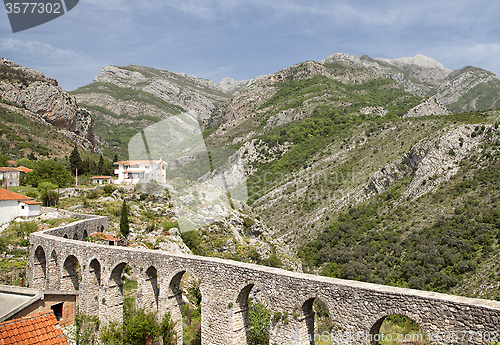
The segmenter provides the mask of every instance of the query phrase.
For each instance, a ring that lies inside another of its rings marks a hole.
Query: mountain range
[[[91,84],[66,93],[51,79],[4,59],[0,89],[1,107],[11,115],[2,115],[4,147],[21,144],[9,139],[8,133],[22,137],[25,130],[19,122],[9,120],[13,113],[57,128],[58,133],[71,133],[80,146],[113,157],[127,158],[127,142],[142,129],[187,110],[197,115],[209,152],[225,149],[244,163],[249,197],[247,202],[268,236],[282,248],[303,260],[305,271],[343,278],[499,299],[498,242],[500,235],[499,193],[500,135],[500,80],[494,73],[471,66],[452,71],[433,59],[420,55],[392,60],[342,54],[335,54],[319,62],[305,61],[271,74],[244,81],[225,79],[219,83],[180,73],[133,65],[123,67],[105,66]],[[196,169],[195,156],[183,161],[185,171]],[[431,261],[421,257],[418,253],[444,259]],[[421,280],[409,279],[417,274]]]

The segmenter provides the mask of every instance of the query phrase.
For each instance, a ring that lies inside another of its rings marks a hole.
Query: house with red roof
[[[108,184],[112,183],[112,181],[111,176],[93,176],[92,179],[92,183],[95,184]]]
[[[4,189],[0,189],[0,224],[7,223],[18,217],[23,217],[27,218],[36,216],[40,215],[41,207],[41,203],[36,201],[32,198]]]
[[[123,240],[112,235],[101,232],[97,232],[90,234],[90,241],[101,243],[113,246],[124,246],[124,242]]]
[[[0,345],[68,345],[66,338],[53,312],[51,311],[46,311],[35,315],[6,321],[0,323]]]
[[[8,166],[10,167],[0,167],[0,185],[9,186],[19,186],[21,182],[24,175],[25,174],[34,170],[22,166],[16,167]]]

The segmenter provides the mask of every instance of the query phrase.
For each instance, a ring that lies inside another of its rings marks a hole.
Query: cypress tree
[[[126,201],[127,200],[123,200],[121,211],[120,224],[120,233],[126,238],[127,238],[130,232],[129,226],[128,213],[128,209]]]
[[[81,174],[82,173],[83,173],[82,169],[83,163],[78,151],[76,144],[73,150],[70,155],[69,160],[70,165],[71,173],[74,174],[76,169],[79,169]]]
[[[103,174],[105,169],[104,166],[104,159],[102,155],[100,155],[100,156],[97,167],[97,174],[101,175]]]

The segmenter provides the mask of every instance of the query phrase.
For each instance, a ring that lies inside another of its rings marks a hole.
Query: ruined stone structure
[[[30,283],[33,288],[46,289],[79,290],[78,301],[80,312],[99,316],[102,324],[122,320],[123,294],[121,274],[127,264],[138,278],[137,301],[139,307],[156,310],[161,316],[169,310],[173,319],[177,321],[178,344],[182,344],[182,324],[181,319],[182,293],[179,287],[182,276],[188,273],[200,281],[202,320],[202,344],[247,344],[248,330],[248,297],[253,289],[260,289],[272,316],[278,312],[288,317],[271,323],[270,344],[302,345],[314,343],[314,321],[313,302],[317,297],[327,304],[334,326],[334,344],[377,344],[379,328],[386,317],[393,314],[405,315],[416,321],[431,338],[432,344],[488,344],[483,340],[500,340],[500,302],[466,298],[441,294],[296,273],[268,267],[219,259],[132,248],[106,246],[83,241],[88,234],[106,229],[108,225],[107,217],[90,217],[64,226],[31,234],[29,273]]]

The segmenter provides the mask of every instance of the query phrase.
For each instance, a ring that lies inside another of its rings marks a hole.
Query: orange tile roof
[[[17,168],[20,172],[26,173],[33,172],[33,170],[23,166],[21,166]]]
[[[34,205],[41,204],[41,202],[38,202],[34,200],[25,200],[21,201],[29,205]]]
[[[11,191],[0,188],[0,201],[9,200],[28,201],[34,201],[34,199]]]
[[[92,179],[109,179],[112,177],[110,176],[93,176]]]
[[[19,171],[25,173],[31,172],[34,170],[24,167],[20,166],[22,167],[0,167],[0,172],[10,172]]]
[[[65,337],[52,311],[48,311],[29,317],[5,321],[0,324],[0,345],[36,345],[68,345]]]
[[[117,165],[122,164],[126,165],[130,164],[145,163],[156,163],[160,161],[161,160],[132,160],[128,161],[123,161],[115,162],[112,164]]]
[[[98,238],[102,236],[104,236],[107,241],[120,241],[120,239],[115,237],[112,235],[100,232],[95,232],[97,233],[93,233],[89,236],[97,237]]]

